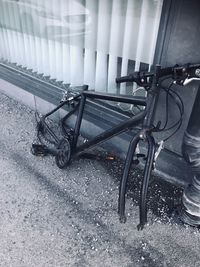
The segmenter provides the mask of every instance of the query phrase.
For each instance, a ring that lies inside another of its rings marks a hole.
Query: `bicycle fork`
[[[138,230],[142,230],[144,226],[147,221],[147,213],[146,200],[149,182],[149,181],[153,167],[155,150],[155,142],[153,136],[148,132],[144,132],[144,130],[141,130],[131,141],[128,150],[127,157],[126,157],[124,169],[122,178],[120,182],[119,198],[119,202],[118,211],[120,218],[120,222],[124,223],[126,222],[125,209],[125,197],[127,189],[127,183],[130,170],[133,159],[136,149],[137,146],[140,141],[143,140],[147,141],[148,145],[147,159],[145,164],[144,173],[140,194],[140,202],[139,206],[140,216],[140,222],[138,226]]]
[[[125,162],[124,170],[122,178],[120,182],[119,197],[119,202],[118,211],[120,218],[120,222],[126,222],[125,211],[125,198],[127,187],[127,183],[130,169],[136,149],[138,143],[142,140],[147,141],[148,145],[147,157],[145,165],[144,172],[140,194],[139,213],[140,211],[140,221],[138,226],[138,230],[143,230],[144,226],[147,221],[147,211],[146,200],[149,182],[151,174],[153,167],[156,144],[152,135],[152,129],[153,131],[152,125],[154,120],[154,116],[157,105],[158,96],[159,94],[158,81],[160,66],[156,66],[154,79],[151,88],[148,92],[147,97],[147,108],[146,106],[147,113],[144,119],[142,128],[136,136],[134,136],[130,143],[128,150],[127,155]]]

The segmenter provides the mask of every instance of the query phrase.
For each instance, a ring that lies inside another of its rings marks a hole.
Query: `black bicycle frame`
[[[70,146],[70,154],[71,158],[78,156],[86,150],[121,133],[131,129],[137,126],[141,126],[136,134],[130,142],[125,162],[123,175],[120,181],[119,196],[119,202],[118,211],[121,223],[126,221],[125,212],[125,198],[128,178],[133,159],[138,143],[142,140],[147,142],[148,147],[146,160],[140,195],[140,202],[139,206],[140,212],[140,224],[138,225],[138,229],[142,229],[147,221],[147,211],[146,200],[149,182],[154,163],[156,146],[152,132],[155,131],[154,120],[155,113],[157,106],[157,102],[159,95],[159,83],[162,77],[166,79],[166,75],[173,76],[181,85],[186,77],[193,77],[198,76],[196,70],[200,66],[199,64],[191,65],[187,65],[179,67],[173,67],[161,69],[160,65],[157,65],[154,72],[149,72],[145,73],[135,72],[131,75],[122,77],[116,79],[116,83],[125,82],[135,82],[144,86],[147,90],[147,97],[126,96],[100,93],[88,91],[84,91],[71,99],[75,102],[75,107],[70,111],[67,114],[62,120],[62,126],[64,126],[67,119],[78,110],[75,127],[71,132],[69,136]],[[141,112],[125,121],[107,130],[81,145],[77,146],[77,142],[80,135],[80,131],[85,105],[87,99],[95,99],[118,102],[127,103],[135,105],[140,105],[146,107]],[[63,106],[71,101],[69,97],[56,108],[44,116],[41,119],[45,125],[45,118],[52,114]],[[46,123],[47,130],[56,141],[55,135]],[[66,130],[66,137],[68,133]]]
[[[144,118],[146,114],[146,110],[145,110],[141,112],[137,115],[120,124],[105,131],[89,141],[78,147],[77,148],[77,143],[78,137],[80,134],[80,129],[83,115],[86,101],[87,97],[89,99],[101,99],[111,101],[120,102],[138,105],[145,106],[146,106],[146,98],[144,97],[140,97],[132,96],[134,97],[122,96],[118,96],[110,94],[104,94],[93,92],[83,91],[81,97],[78,113],[74,131],[72,145],[72,158],[74,154],[75,155],[82,153],[83,151],[111,138],[116,135],[129,129],[139,124]]]
[[[107,94],[88,91],[84,91],[72,98],[76,106],[62,119],[62,123],[63,127],[69,117],[78,110],[75,126],[72,134],[71,147],[71,159],[83,153],[87,149],[91,148],[121,133],[129,130],[141,124],[141,128],[135,136],[131,140],[125,162],[124,170],[122,178],[120,182],[119,199],[119,207],[118,211],[120,216],[120,222],[126,222],[125,211],[125,197],[127,186],[128,177],[137,145],[142,140],[147,142],[148,144],[147,158],[144,171],[144,177],[142,184],[140,198],[140,224],[138,225],[138,229],[142,229],[147,221],[147,216],[146,199],[149,181],[154,162],[155,146],[155,142],[151,132],[156,128],[153,126],[154,114],[156,109],[158,96],[159,96],[159,89],[158,85],[160,66],[157,66],[152,81],[151,86],[147,91],[147,97],[128,96],[122,95]],[[118,102],[143,106],[146,108],[131,118],[107,130],[81,145],[77,146],[78,137],[80,136],[80,131],[85,105],[87,99],[95,99]],[[42,117],[42,121],[46,126],[46,128],[50,135],[58,142],[57,138],[53,131],[49,128],[45,121],[46,118],[65,105],[70,102],[70,98],[64,101],[57,107]]]

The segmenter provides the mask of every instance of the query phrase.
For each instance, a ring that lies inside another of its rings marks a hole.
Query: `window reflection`
[[[133,71],[143,67],[148,68],[152,64],[155,50],[163,0],[0,0],[0,57],[10,62],[16,63],[55,79],[74,85],[88,84],[91,88],[100,91],[104,91],[126,93],[133,93],[138,90],[131,84],[122,84],[120,88],[116,88],[115,80],[116,76],[127,75]]]
[[[45,0],[38,2],[34,0],[0,0],[0,26],[8,29],[16,31],[20,31],[27,34],[38,35],[42,37],[55,38],[62,35],[85,35],[85,27],[91,23],[90,12],[81,2],[65,0],[66,1]],[[8,12],[11,16],[6,16]]]

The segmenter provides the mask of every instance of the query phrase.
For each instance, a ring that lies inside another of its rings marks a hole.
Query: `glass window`
[[[163,0],[67,0],[0,0],[0,56],[2,60],[17,64],[60,81],[74,85],[88,84],[90,88],[98,91],[116,93],[131,94],[138,90],[134,84],[122,84],[120,88],[116,88],[115,79],[117,76],[129,74],[131,71],[149,67],[153,62]]]

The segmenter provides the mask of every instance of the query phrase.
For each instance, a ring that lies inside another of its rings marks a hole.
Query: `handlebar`
[[[116,79],[116,83],[129,82],[134,82],[132,81],[136,82],[138,77],[135,77],[135,73],[131,74],[130,75],[117,78]]]
[[[200,78],[200,64],[187,64],[180,66],[176,65],[172,67],[162,68],[159,71],[157,75],[155,72],[150,72],[138,71],[131,74],[130,75],[116,78],[116,83],[131,82],[135,82],[140,86],[147,86],[147,87],[151,85],[152,78],[153,78],[156,74],[158,79],[168,76],[172,76],[172,77],[177,83],[182,85],[186,78],[191,78],[195,77]]]

